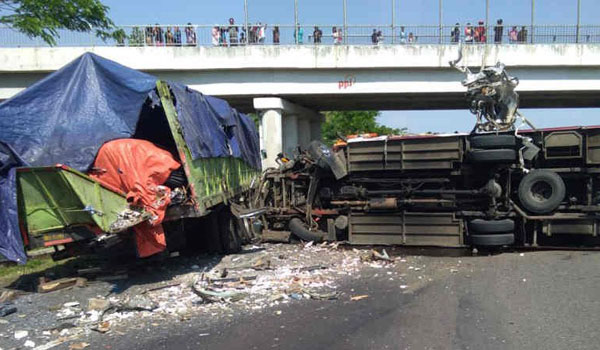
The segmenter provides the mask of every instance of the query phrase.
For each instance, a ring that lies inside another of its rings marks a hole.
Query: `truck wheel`
[[[292,233],[301,239],[306,241],[310,241],[319,242],[323,241],[326,234],[321,231],[310,231],[301,219],[297,218],[292,218],[289,223],[289,228]]]
[[[561,177],[556,173],[549,170],[539,169],[532,171],[521,180],[518,190],[518,194],[521,204],[529,211],[536,214],[546,214],[551,212],[557,208],[565,197],[566,187]]]
[[[517,154],[515,150],[511,149],[474,149],[469,152],[469,158],[472,162],[477,163],[510,163],[515,162],[517,158]]]
[[[516,145],[516,139],[514,135],[496,135],[492,134],[488,135],[475,136],[471,137],[470,142],[472,148],[490,149],[503,148],[514,148]]]
[[[489,234],[506,233],[510,233],[514,232],[514,221],[510,219],[498,220],[489,220],[475,219],[470,221],[469,226],[469,232],[472,232],[476,234]]]
[[[238,252],[242,249],[242,244],[235,218],[228,207],[221,210],[218,214],[218,221],[220,238],[222,250],[225,254],[229,254]]]
[[[505,233],[503,234],[496,234],[474,235],[470,235],[470,241],[473,246],[480,246],[484,247],[509,245],[514,243],[514,233]]]

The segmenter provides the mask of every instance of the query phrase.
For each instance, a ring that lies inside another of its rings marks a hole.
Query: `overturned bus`
[[[543,246],[574,245],[600,245],[600,127],[574,127],[520,130],[516,122],[529,123],[517,110],[518,97],[513,90],[519,81],[509,76],[502,65],[486,67],[475,74],[464,68],[467,78],[463,83],[467,88],[471,110],[477,117],[477,125],[471,133],[439,135],[374,136],[365,135],[338,142],[332,149],[316,141],[293,157],[278,159],[279,167],[265,170],[253,199],[255,230],[268,239],[287,241],[292,236],[306,240],[347,240],[352,244],[388,244],[455,247]]]
[[[0,194],[2,201],[0,228],[0,253],[10,260],[25,262],[23,247],[30,249],[41,246],[60,246],[57,257],[128,246],[141,258],[169,250],[177,250],[194,243],[208,244],[210,250],[229,252],[239,249],[246,232],[235,215],[235,209],[244,204],[244,193],[260,169],[258,137],[253,121],[229,106],[225,101],[201,94],[182,85],[163,81],[92,54],[87,53],[13,98],[0,104]]]

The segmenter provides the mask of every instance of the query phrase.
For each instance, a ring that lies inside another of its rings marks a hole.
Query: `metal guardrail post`
[[[438,41],[440,45],[442,42],[442,17],[443,13],[442,12],[443,0],[439,0],[439,36]]]
[[[395,0],[393,0],[391,1],[392,5],[392,21],[391,28],[392,32],[391,39],[391,44],[395,44]]]
[[[491,29],[491,25],[489,21],[489,0],[486,0],[486,12],[485,19],[486,37],[486,43],[490,42],[489,38],[491,34],[492,33],[488,30]]]
[[[531,24],[530,43],[532,43],[533,45],[534,41],[535,29],[534,25],[535,13],[535,0],[531,0]]]
[[[294,22],[295,20],[294,27],[294,32],[295,44],[297,44],[299,43],[298,36],[299,27],[298,18],[298,4],[297,0],[294,0]]]
[[[580,17],[581,1],[579,0],[577,0],[577,18],[576,37],[576,43],[579,43],[580,29]]]
[[[248,42],[249,29],[248,22],[248,7],[247,0],[244,0],[244,7],[245,23],[244,21],[245,32],[244,36],[245,44],[249,43]]]
[[[342,36],[343,34],[343,40],[346,45],[348,42],[348,34],[347,15],[347,0],[343,0],[343,31]]]

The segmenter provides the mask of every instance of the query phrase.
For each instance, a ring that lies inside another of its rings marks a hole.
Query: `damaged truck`
[[[92,54],[84,55],[0,105],[0,253],[8,259],[22,263],[27,258],[23,250],[43,246],[57,246],[56,257],[128,247],[141,258],[164,252],[178,250],[194,244],[203,244],[213,251],[229,252],[238,250],[246,236],[244,225],[234,214],[245,204],[245,193],[254,177],[260,174],[258,135],[253,120],[229,106],[225,101],[205,95],[177,83],[166,82]]]
[[[508,75],[502,64],[483,68],[475,74],[465,67],[456,67],[456,61],[451,63],[467,76],[462,83],[466,88],[469,106],[477,121],[473,132],[438,135],[375,136],[365,135],[338,141],[331,149],[315,140],[307,149],[278,159],[279,168],[266,169],[253,192],[252,204],[255,209],[252,228],[268,240],[287,241],[292,238],[315,241],[340,240],[354,244],[458,247],[553,246],[569,245],[600,246],[600,127],[569,127],[520,130],[523,125],[530,124],[518,110],[517,79]]]

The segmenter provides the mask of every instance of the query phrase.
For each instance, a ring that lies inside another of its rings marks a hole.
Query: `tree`
[[[406,133],[406,128],[399,129],[393,128],[378,124],[376,119],[379,115],[379,111],[333,111],[325,113],[325,121],[322,126],[322,135],[324,143],[331,145],[341,136],[345,136],[353,134],[370,133],[376,133],[380,135],[388,135],[392,134],[399,135]]]
[[[107,13],[109,9],[98,0],[0,0],[0,24],[8,25],[32,38],[40,37],[47,43],[52,46],[56,44],[56,40],[59,36],[58,30],[63,29],[80,32],[88,32],[93,30],[97,36],[105,40],[110,37],[114,37],[114,23],[108,18]],[[122,35],[122,32],[117,31],[117,35]]]

